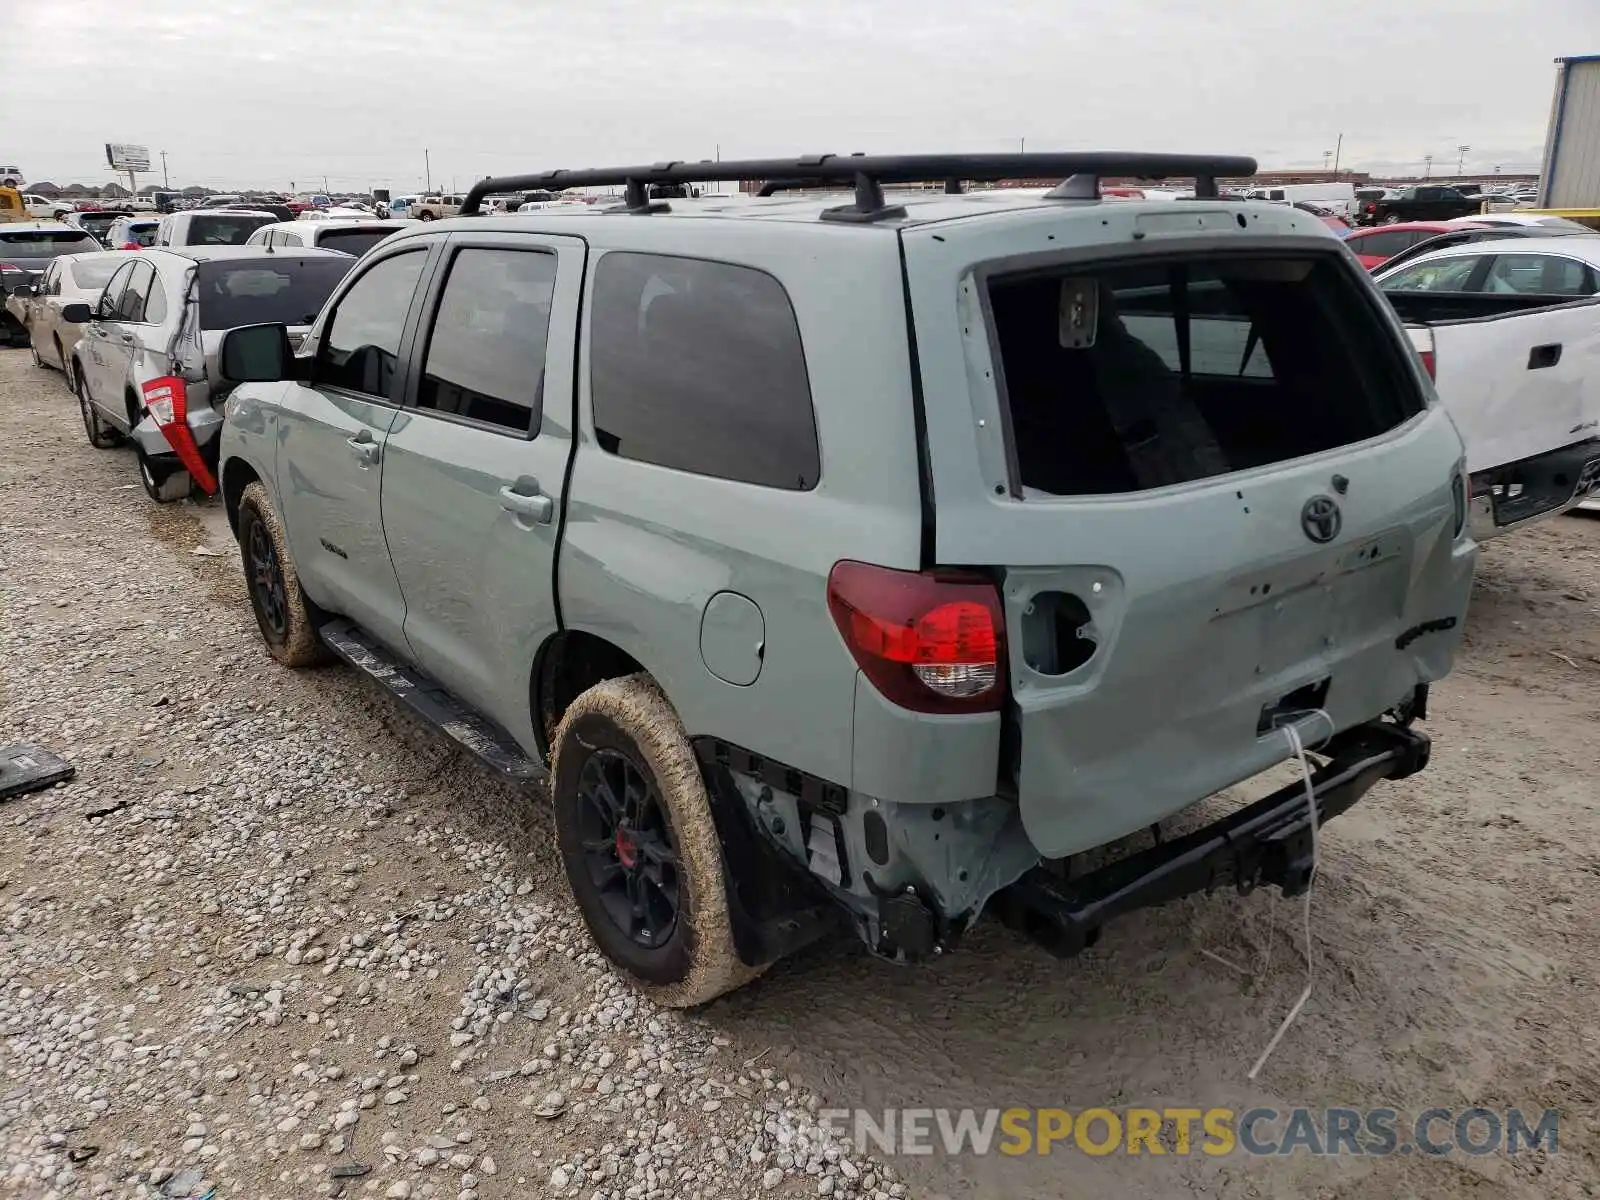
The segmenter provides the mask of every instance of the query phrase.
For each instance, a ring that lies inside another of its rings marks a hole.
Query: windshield
[[[248,213],[228,214],[219,213],[199,215],[192,218],[188,238],[188,245],[244,245],[251,232],[263,225],[277,222],[275,217],[268,214],[252,214]]]
[[[354,263],[354,258],[289,259],[280,254],[271,259],[223,260],[200,263],[197,271],[200,323],[203,330],[226,329],[245,325],[280,322],[292,326],[311,324],[325,300]]]
[[[321,248],[341,251],[352,255],[359,256],[395,231],[387,226],[373,228],[352,228],[328,230],[319,239],[318,244]]]
[[[100,246],[87,231],[72,229],[68,230],[28,230],[0,232],[0,258],[19,258],[42,259],[97,250]]]
[[[84,290],[103,289],[124,260],[120,257],[108,257],[103,259],[84,259],[70,264],[70,272],[75,285]]]

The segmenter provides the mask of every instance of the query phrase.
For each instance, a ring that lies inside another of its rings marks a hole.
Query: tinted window
[[[536,429],[541,408],[547,332],[558,259],[552,253],[471,248],[459,251],[451,264],[429,342],[416,406],[524,432]]]
[[[313,373],[316,382],[376,396],[393,397],[398,353],[406,319],[427,255],[420,248],[386,258],[364,273],[340,300],[316,354]],[[340,260],[348,270],[350,260]]]
[[[820,473],[820,458],[803,348],[793,308],[779,281],[762,271],[715,262],[632,253],[604,255],[596,270],[591,326],[591,384],[594,421],[600,446],[624,457],[706,475],[790,489],[814,488]]]
[[[247,213],[227,214],[197,215],[191,219],[187,237],[188,245],[244,245],[255,229],[275,221],[274,217],[265,214],[255,215]]]
[[[145,318],[146,299],[154,277],[154,271],[148,262],[140,261],[135,264],[118,302],[115,319],[132,322],[143,322]]]
[[[114,318],[118,310],[121,297],[132,274],[135,263],[126,263],[116,272],[106,287],[97,306],[97,315],[108,319]]]
[[[1465,255],[1419,262],[1403,267],[1380,282],[1380,287],[1386,291],[1434,291],[1459,292],[1467,290],[1467,284],[1482,259],[1479,255]]]
[[[309,325],[352,264],[347,260],[328,258],[265,258],[240,260],[226,259],[201,263],[196,271],[201,329],[227,329],[245,325],[279,322],[289,325]]]
[[[390,228],[370,229],[353,227],[328,230],[323,233],[318,243],[321,248],[341,251],[358,257],[395,231]]]
[[[1414,239],[1410,233],[1402,232],[1379,232],[1350,239],[1351,249],[1357,253],[1372,256],[1390,257],[1411,245]]]
[[[48,230],[0,231],[0,258],[44,259],[66,254],[74,254],[97,250],[99,246],[90,234],[80,229]]]
[[[160,224],[154,222],[132,224],[125,229],[125,240],[134,242],[141,247],[150,247],[156,244]]]

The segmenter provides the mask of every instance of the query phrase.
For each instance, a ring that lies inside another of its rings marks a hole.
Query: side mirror
[[[286,328],[281,322],[238,327],[227,332],[222,341],[219,362],[220,373],[225,380],[235,383],[279,381],[294,378],[294,362]]]
[[[79,302],[73,302],[62,306],[60,314],[61,319],[67,322],[76,324],[89,322],[95,319],[95,313],[87,303]]]
[[[30,297],[35,294],[34,284],[29,283],[14,286],[11,290],[12,295],[19,298],[25,298]]]

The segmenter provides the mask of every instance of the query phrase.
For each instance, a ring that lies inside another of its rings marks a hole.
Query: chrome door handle
[[[548,524],[552,519],[554,507],[552,498],[537,491],[530,494],[515,491],[510,484],[499,489],[500,507],[514,514],[528,518],[537,524]]]
[[[378,462],[380,457],[380,447],[364,430],[362,435],[346,439],[347,444],[352,450],[358,462],[367,467]]]

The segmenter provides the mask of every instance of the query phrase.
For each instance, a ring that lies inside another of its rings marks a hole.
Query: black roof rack
[[[983,182],[1023,179],[1066,179],[1049,194],[1058,199],[1091,199],[1098,196],[1098,181],[1103,175],[1144,179],[1195,178],[1197,198],[1216,197],[1216,179],[1253,176],[1258,164],[1250,157],[1123,152],[936,154],[887,156],[823,155],[797,158],[690,162],[670,161],[643,166],[565,170],[482,179],[471,188],[459,213],[474,216],[485,195],[540,189],[557,191],[575,187],[624,185],[626,199],[617,211],[639,214],[665,210],[668,206],[648,198],[649,185],[762,180],[775,191],[787,186],[847,184],[854,188],[855,203],[824,211],[823,219],[857,223],[904,215],[904,208],[886,205],[881,187],[887,183],[944,183],[947,190],[959,190],[960,181]]]

